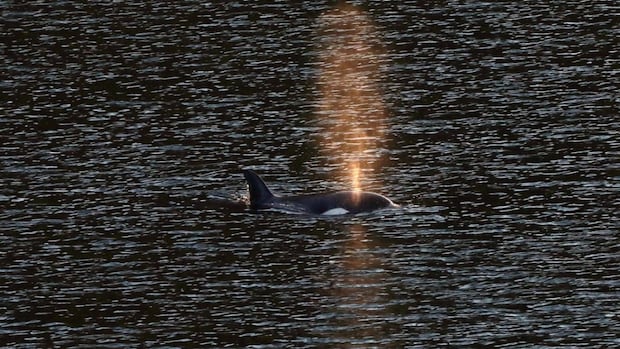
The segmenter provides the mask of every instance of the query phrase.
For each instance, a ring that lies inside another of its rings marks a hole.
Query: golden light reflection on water
[[[318,41],[320,70],[317,82],[320,90],[320,97],[316,113],[322,128],[320,144],[333,166],[338,167],[338,176],[349,181],[351,188],[358,191],[362,188],[364,175],[368,172],[378,170],[380,159],[382,144],[386,135],[386,113],[379,84],[381,76],[382,58],[381,41],[373,23],[366,13],[357,7],[344,4],[320,16]]]
[[[384,260],[375,252],[376,244],[362,225],[355,224],[348,227],[350,235],[348,240],[344,243],[339,272],[332,281],[331,295],[336,299],[334,313],[338,315],[333,319],[332,326],[333,332],[325,335],[342,340],[348,344],[341,347],[366,347],[380,343],[390,335],[391,325],[388,320],[391,316],[389,309],[390,300],[384,288],[386,274],[384,270]]]
[[[359,192],[361,190],[360,177],[360,166],[358,161],[357,161],[352,164],[351,173],[351,177],[352,187],[355,192]]]
[[[331,165],[338,168],[338,176],[348,181],[352,190],[360,192],[364,185],[364,178],[368,173],[380,170],[382,151],[387,131],[387,115],[380,88],[382,60],[381,40],[373,23],[367,14],[359,8],[351,5],[342,5],[320,16],[318,38],[319,74],[317,83],[321,92],[316,112],[321,131],[320,145]],[[362,225],[354,224],[346,228],[349,235],[341,257],[341,272],[332,281],[334,286],[329,293],[337,299],[335,328],[339,332],[331,335],[339,338],[348,338],[351,342],[368,340],[372,343],[386,337],[385,325],[374,320],[389,317],[386,297],[382,285],[386,275],[383,271],[383,260],[373,253],[374,243]]]

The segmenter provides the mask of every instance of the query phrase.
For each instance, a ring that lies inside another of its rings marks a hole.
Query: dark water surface
[[[232,2],[135,3],[95,2],[90,4],[2,2],[0,109],[0,346],[13,348],[250,347],[260,348],[298,347],[570,347],[601,348],[620,346],[620,222],[619,11],[616,1],[562,1],[543,4],[514,2],[370,2],[362,5],[380,33],[383,64],[381,89],[388,117],[388,131],[378,156],[381,165],[365,175],[364,188],[384,193],[403,206],[400,210],[329,219],[274,213],[255,214],[235,203],[246,195],[240,168],[253,167],[278,191],[292,194],[348,187],[331,156],[321,151],[322,120],[316,117],[318,88],[317,19],[332,8],[328,3],[304,4]]]

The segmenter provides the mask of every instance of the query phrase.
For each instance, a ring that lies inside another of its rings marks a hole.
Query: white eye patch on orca
[[[343,215],[349,213],[349,211],[343,208],[339,207],[338,207],[326,211],[320,214],[323,215]]]

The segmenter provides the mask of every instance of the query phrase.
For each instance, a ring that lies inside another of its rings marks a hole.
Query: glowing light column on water
[[[340,174],[341,178],[349,178],[352,190],[359,191],[363,185],[363,175],[369,171],[375,171],[379,165],[382,145],[386,132],[386,113],[379,85],[381,75],[382,59],[381,41],[373,23],[363,11],[353,5],[342,5],[320,16],[318,34],[319,63],[320,70],[317,82],[320,90],[320,98],[316,114],[323,129],[321,143],[329,159],[342,169]]]
[[[352,189],[360,194],[364,183],[364,176],[370,171],[378,171],[387,129],[386,113],[380,87],[382,59],[381,41],[371,19],[360,9],[350,5],[342,5],[320,16],[318,32],[319,75],[317,81],[320,91],[320,98],[316,112],[321,130],[321,144],[327,158],[340,169],[339,177],[348,179]],[[342,271],[329,280],[334,286],[330,288],[331,295],[337,299],[332,325],[325,328],[334,330],[323,334],[329,337],[333,337],[340,341],[345,337],[352,342],[379,341],[386,336],[384,328],[373,323],[378,318],[388,318],[388,300],[381,286],[384,275],[383,260],[372,253],[374,241],[361,223],[347,226],[349,236],[342,248],[343,254],[340,259]]]

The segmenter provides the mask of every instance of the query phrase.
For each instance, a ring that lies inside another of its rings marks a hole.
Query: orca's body
[[[250,196],[250,206],[252,210],[267,209],[279,209],[287,211],[302,213],[331,215],[340,214],[352,214],[373,211],[379,209],[393,207],[398,207],[391,200],[384,196],[372,192],[352,191],[343,191],[331,193],[281,197],[272,194],[262,179],[254,172],[250,170],[243,170],[244,176],[248,184]]]

